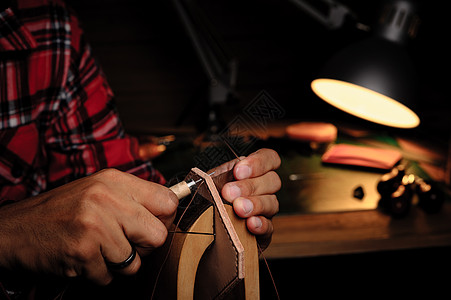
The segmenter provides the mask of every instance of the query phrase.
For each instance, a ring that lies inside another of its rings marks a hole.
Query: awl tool
[[[182,181],[168,188],[171,190],[176,194],[179,200],[189,195],[194,191],[197,186],[197,184],[201,182],[203,180],[202,178],[195,181],[196,180],[191,179],[187,181]],[[216,172],[213,172],[208,175],[210,176],[212,175]]]
[[[188,181],[182,181],[170,187],[169,189],[173,191],[177,196],[179,200],[191,194],[191,193],[196,187],[198,183],[202,181],[202,179],[198,179],[197,181],[192,180]]]

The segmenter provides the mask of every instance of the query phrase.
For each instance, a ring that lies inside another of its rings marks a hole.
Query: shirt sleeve
[[[114,168],[134,174],[142,178],[162,184],[166,183],[163,176],[155,169],[149,161],[142,161],[139,157],[138,140],[125,133],[117,112],[112,91],[108,85],[105,77],[92,55],[90,48],[84,38],[76,18],[71,17],[71,46],[70,62],[64,85],[60,92],[60,106],[57,116],[45,133],[45,138],[49,156],[48,183],[48,189],[90,174],[105,168]]]

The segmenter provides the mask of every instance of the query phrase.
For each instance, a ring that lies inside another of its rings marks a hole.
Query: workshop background
[[[78,14],[94,53],[100,63],[115,94],[121,117],[128,132],[139,135],[193,134],[201,132],[208,116],[208,104],[206,93],[209,83],[191,43],[171,1],[165,0],[142,1],[136,0],[68,0]],[[196,2],[223,40],[228,50],[238,61],[236,93],[223,107],[222,116],[226,122],[238,113],[263,90],[284,109],[284,120],[335,120],[368,126],[365,122],[341,112],[317,98],[310,90],[310,82],[318,70],[331,55],[348,44],[365,38],[370,33],[357,27],[351,18],[339,29],[329,30],[287,0],[197,0]],[[387,292],[387,287],[394,287],[408,294],[427,282],[431,290],[449,292],[444,284],[450,280],[449,274],[437,275],[437,267],[450,268],[449,248],[422,249],[268,261],[283,299],[291,299],[292,294],[316,292],[316,296],[335,294],[366,295]],[[409,42],[408,50],[417,67],[421,79],[419,111],[422,122],[418,128],[407,131],[391,129],[407,135],[421,136],[442,147],[448,144],[451,128],[451,111],[449,91],[450,73],[449,13],[445,0],[418,1],[420,6],[419,15],[421,22],[416,38]],[[355,14],[361,24],[372,27],[384,1],[373,0],[342,0]],[[270,281],[262,265],[263,296],[272,297],[273,293]],[[434,285],[429,278],[434,278]]]
[[[207,101],[205,95],[209,83],[194,48],[171,1],[163,0],[146,1],[132,0],[79,0],[69,2],[79,14],[95,55],[101,64],[115,93],[121,115],[127,129],[131,131],[155,133],[196,126],[196,120],[203,118]],[[311,80],[328,58],[347,45],[367,37],[371,33],[356,28],[354,21],[350,20],[337,30],[329,30],[288,0],[246,0],[212,1],[200,0],[195,2],[224,42],[225,47],[238,63],[236,90],[239,97],[229,100],[228,109],[238,111],[264,90],[284,108],[287,119],[308,119],[333,117],[348,120],[349,116],[336,110],[312,94],[310,87]],[[435,133],[440,136],[451,127],[448,92],[450,44],[448,40],[450,27],[444,2],[434,1],[419,1],[419,15],[421,22],[416,38],[410,42],[408,50],[417,66],[421,81],[422,101],[420,110],[422,122],[419,130],[426,128],[428,134]],[[366,1],[344,0],[344,4],[356,15],[359,22],[370,27],[374,25],[385,1],[370,0]]]

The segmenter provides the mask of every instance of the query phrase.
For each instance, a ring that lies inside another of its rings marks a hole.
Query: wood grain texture
[[[202,256],[207,248],[214,240],[214,235],[190,235],[188,234],[183,247],[180,253],[180,261],[177,272],[177,299],[193,299],[197,267]],[[212,224],[214,210],[211,206],[201,215],[189,230],[191,232],[213,233],[213,222]]]
[[[410,212],[405,218],[396,219],[377,210],[339,213],[303,215],[284,215],[273,217],[274,227],[274,233],[272,243],[265,252],[265,258],[288,258],[343,254],[430,247],[443,246],[451,246],[451,206],[448,202],[444,204],[443,210],[436,214],[428,214],[415,207]]]

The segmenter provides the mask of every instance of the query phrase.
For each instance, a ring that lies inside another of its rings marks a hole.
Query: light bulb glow
[[[322,99],[332,105],[350,114],[370,121],[388,126],[403,128],[413,128],[419,125],[420,121],[419,117],[410,109],[404,105],[396,101],[391,98],[371,90],[348,82],[332,79],[323,78],[314,80],[311,84],[312,90]]]

